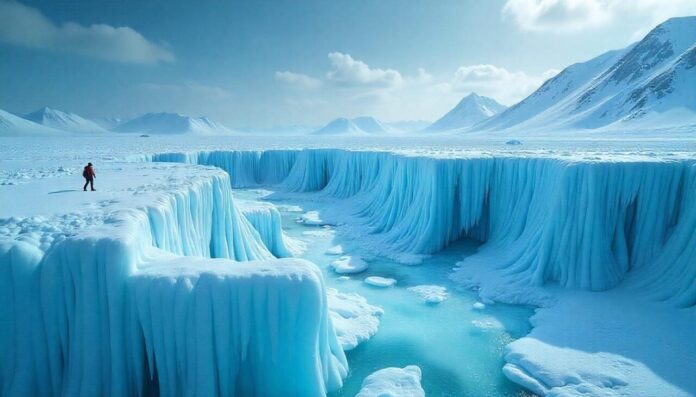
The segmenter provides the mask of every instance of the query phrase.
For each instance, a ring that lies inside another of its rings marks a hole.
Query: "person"
[[[84,177],[86,181],[83,188],[83,191],[86,191],[88,184],[91,186],[91,191],[95,191],[93,184],[96,175],[94,171],[93,166],[91,162],[89,162],[87,166],[84,167],[83,173],[83,177]]]

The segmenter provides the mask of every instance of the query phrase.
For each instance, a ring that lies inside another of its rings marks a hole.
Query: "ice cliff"
[[[669,301],[678,306],[696,305],[695,268],[690,252],[694,252],[693,228],[695,167],[691,160],[676,160],[637,156],[597,158],[539,156],[535,157],[415,155],[384,152],[313,149],[303,150],[204,152],[154,155],[154,161],[176,161],[219,166],[229,172],[234,186],[274,184],[290,191],[302,192],[315,191],[332,198],[350,198],[354,214],[392,253],[427,254],[440,250],[465,235],[486,242],[472,260],[486,261],[501,268],[511,281],[518,284],[537,285],[553,282],[565,287],[598,291],[613,288],[623,281],[649,286],[655,298]]]
[[[137,165],[121,168],[112,175],[102,171],[100,178],[122,178],[111,182],[124,185],[122,191],[108,194],[98,211],[91,207],[59,208],[54,215],[3,218],[0,223],[0,380],[0,396],[199,395],[321,396],[340,387],[348,365],[330,320],[322,277],[315,265],[299,259],[274,259],[257,231],[234,204],[228,176],[223,172],[195,167],[199,175],[185,173],[177,180],[175,167]],[[43,184],[65,184],[56,177],[6,188],[39,192]],[[127,185],[145,175],[152,184],[167,183],[162,186],[139,187]]]

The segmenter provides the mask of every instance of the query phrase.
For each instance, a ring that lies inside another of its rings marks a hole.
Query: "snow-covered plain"
[[[4,308],[39,304],[35,295],[25,293],[27,286],[41,286],[41,300],[68,302],[68,306],[24,313],[4,310],[3,318],[14,318],[20,333],[5,326],[3,336],[2,378],[3,395],[81,390],[125,392],[148,387],[145,369],[157,369],[160,391],[213,387],[269,387],[260,394],[274,394],[278,385],[250,374],[212,380],[194,374],[238,368],[244,354],[216,361],[213,350],[196,353],[167,345],[190,335],[167,335],[168,329],[188,330],[200,322],[174,312],[171,317],[149,312],[143,307],[167,307],[167,298],[215,316],[200,340],[226,339],[214,320],[231,321],[228,307],[187,298],[231,293],[241,287],[271,298],[265,303],[281,316],[313,316],[311,333],[320,340],[305,371],[299,365],[261,364],[267,353],[279,360],[301,358],[282,349],[303,336],[279,332],[261,333],[279,350],[256,350],[254,362],[260,374],[269,368],[306,396],[339,388],[347,368],[330,317],[321,275],[307,262],[290,259],[280,270],[261,236],[235,205],[229,187],[273,186],[288,197],[312,197],[318,217],[363,251],[414,264],[466,237],[483,241],[479,251],[461,260],[451,278],[462,287],[477,288],[485,304],[498,301],[539,305],[531,333],[507,347],[505,376],[540,394],[649,395],[687,396],[696,393],[692,375],[696,348],[689,331],[696,322],[696,239],[696,144],[690,139],[526,140],[514,148],[501,140],[428,139],[380,140],[287,140],[281,148],[260,140],[152,140],[145,138],[39,139],[3,138],[0,187],[3,248],[2,265],[13,272],[2,272]],[[97,164],[97,193],[69,192],[65,186],[80,186],[79,166],[88,160]],[[80,300],[63,287],[75,282],[93,296],[81,310],[70,308]],[[102,268],[117,275],[114,282],[88,263],[103,254],[121,264],[113,268],[105,261]],[[151,295],[130,301],[117,292],[125,287]],[[265,261],[231,271],[238,263],[204,257]],[[229,345],[203,343],[197,348],[238,349],[234,337]],[[107,344],[98,331],[113,326],[125,333],[111,333]],[[20,373],[29,357],[45,365]],[[287,323],[268,320],[269,329],[287,329]],[[276,296],[272,286],[282,284],[289,295]],[[216,166],[229,173],[198,167],[189,164]],[[92,340],[105,349],[74,342]],[[128,334],[139,323],[143,336]],[[203,359],[190,365],[189,354]],[[36,329],[37,315],[43,319],[43,327]],[[493,321],[479,323],[486,330]],[[78,268],[95,272],[76,274]]]

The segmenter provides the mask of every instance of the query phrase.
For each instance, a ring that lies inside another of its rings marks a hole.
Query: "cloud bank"
[[[640,20],[649,28],[670,17],[692,15],[696,14],[696,1],[692,0],[507,0],[502,10],[503,19],[514,21],[521,29],[533,31],[547,31],[566,32],[607,25],[613,22],[619,23],[623,20]]]
[[[0,1],[0,41],[17,46],[75,54],[108,61],[138,64],[156,64],[162,62],[173,62],[176,58],[171,51],[144,38],[141,34],[129,27],[114,27],[104,24],[85,26],[73,22],[69,22],[59,26],[55,24],[47,18],[37,9],[26,6],[14,1]]]

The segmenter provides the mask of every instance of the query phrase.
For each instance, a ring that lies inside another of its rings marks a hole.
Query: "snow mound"
[[[384,288],[392,286],[396,284],[397,282],[398,281],[392,278],[387,278],[376,276],[371,276],[364,279],[364,283],[377,287]]]
[[[335,272],[341,274],[350,274],[359,273],[364,271],[368,269],[368,265],[360,256],[354,255],[345,255],[331,263],[331,265]]]
[[[432,304],[437,304],[447,300],[448,296],[447,290],[444,286],[430,285],[418,285],[420,286],[409,287],[408,290],[417,294],[425,303]]]
[[[355,397],[425,397],[425,392],[421,385],[422,374],[420,368],[414,365],[410,365],[403,368],[392,367],[379,370],[371,374],[364,380],[360,391]]]
[[[328,300],[328,304],[331,317],[338,339],[344,351],[352,350],[360,344],[370,339],[377,332],[380,322],[380,317],[383,313],[382,309],[376,306],[370,305],[365,298],[357,294],[353,293],[348,294],[339,292],[335,289],[331,288],[327,288],[326,292]]]

